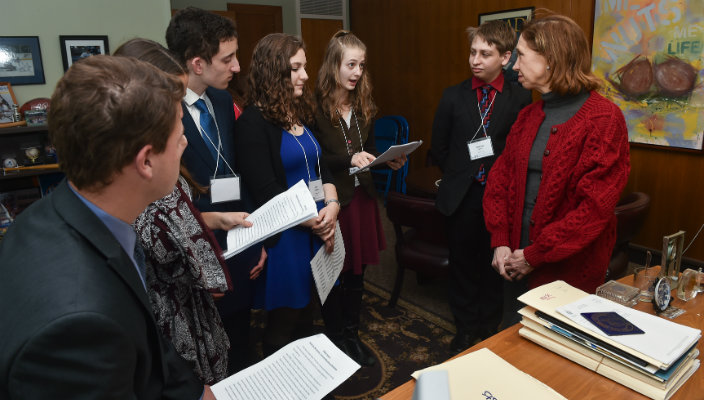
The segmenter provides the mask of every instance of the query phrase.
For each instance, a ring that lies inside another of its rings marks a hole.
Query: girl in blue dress
[[[314,110],[310,92],[307,86],[306,59],[304,45],[298,38],[287,34],[270,34],[259,41],[254,50],[248,79],[249,91],[247,105],[235,126],[236,157],[243,183],[254,199],[256,208],[301,180],[308,185],[318,205],[319,215],[266,241],[268,265],[257,294],[257,305],[267,310],[267,326],[263,340],[264,355],[270,354],[295,339],[309,333],[312,327],[311,298],[315,296],[310,261],[322,245],[330,252],[334,241],[334,230],[340,206],[331,176],[322,160],[320,147],[309,127],[314,120]]]

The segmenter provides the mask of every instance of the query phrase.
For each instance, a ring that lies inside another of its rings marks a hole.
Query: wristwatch
[[[665,310],[669,306],[671,299],[671,285],[668,277],[660,277],[655,284],[653,297],[652,301],[656,312],[659,313]]]
[[[331,203],[337,203],[339,207],[341,205],[339,201],[340,200],[334,199],[327,199],[329,200],[325,200],[324,204],[327,206],[328,205]]]

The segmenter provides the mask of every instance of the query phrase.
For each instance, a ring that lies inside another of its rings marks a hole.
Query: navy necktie
[[[217,127],[214,118],[210,113],[203,99],[199,99],[193,104],[200,112],[200,123],[201,129],[204,135],[203,139],[207,147],[212,154],[213,160],[217,160],[218,154],[217,148],[219,145],[219,137]]]
[[[490,85],[485,85],[481,87],[482,96],[479,104],[480,106],[481,114],[484,118],[484,129],[488,130],[490,120],[491,112],[490,108],[491,104],[489,99],[492,88]]]

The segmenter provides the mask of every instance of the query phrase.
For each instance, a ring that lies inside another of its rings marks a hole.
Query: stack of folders
[[[596,372],[652,399],[669,399],[694,373],[699,367],[697,343],[701,336],[701,331],[646,313],[626,307],[606,299],[579,290],[562,281],[556,281],[531,290],[517,299],[527,305],[519,311],[522,316],[520,335],[547,349]]]

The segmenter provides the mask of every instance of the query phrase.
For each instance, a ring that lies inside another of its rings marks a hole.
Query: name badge
[[[314,200],[314,201],[318,202],[324,200],[325,196],[324,195],[323,184],[321,179],[317,179],[309,182],[308,186]]]
[[[471,160],[475,160],[492,156],[494,155],[492,142],[490,135],[473,141],[468,141],[468,148]]]
[[[210,181],[210,188],[211,204],[240,200],[240,178],[237,174],[213,178]]]

